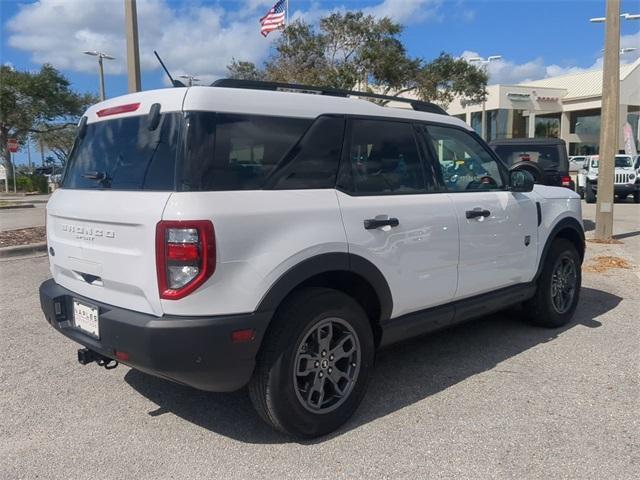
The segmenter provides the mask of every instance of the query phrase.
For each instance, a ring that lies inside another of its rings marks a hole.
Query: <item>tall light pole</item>
[[[605,23],[605,41],[602,92],[601,125],[600,134],[599,163],[596,216],[595,238],[599,240],[610,240],[613,234],[613,227],[615,155],[618,151],[620,67],[620,18],[632,20],[639,19],[640,15],[620,14],[620,0],[607,0],[606,7],[606,17],[590,18],[591,23]]]
[[[480,57],[473,57],[466,60],[470,63],[477,63],[481,65],[485,74],[488,74],[488,66],[491,62],[496,61],[502,59],[502,55],[493,55],[486,58]],[[482,106],[481,129],[481,137],[485,140],[487,140],[486,113],[486,97],[483,101]]]
[[[105,100],[104,69],[103,68],[103,59],[113,60],[116,58],[105,53],[96,51],[85,51],[82,53],[89,55],[98,57],[99,75],[99,90],[100,100],[103,101]]]
[[[125,16],[125,23],[127,54],[128,88],[129,93],[137,92],[141,90],[140,64],[139,54],[138,37],[137,12],[136,0],[124,0]]]

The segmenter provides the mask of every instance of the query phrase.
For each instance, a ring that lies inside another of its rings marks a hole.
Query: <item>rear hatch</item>
[[[181,111],[185,88],[127,95],[94,106],[87,113],[87,126],[81,128],[65,172],[62,188],[53,195],[47,207],[47,232],[52,276],[58,284],[78,294],[94,300],[123,308],[158,315],[162,314],[157,282],[155,251],[155,230],[175,186],[175,165],[183,121]],[[151,106],[160,103],[160,112],[155,129]]]

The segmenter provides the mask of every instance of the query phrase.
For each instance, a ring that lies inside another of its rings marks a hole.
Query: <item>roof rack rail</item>
[[[271,82],[255,80],[246,80],[226,78],[217,80],[210,85],[214,87],[234,88],[279,91],[294,91],[304,93],[341,97],[348,97],[350,96],[409,103],[414,110],[424,112],[439,114],[448,115],[444,109],[433,103],[405,98],[366,92],[348,90],[279,82]]]

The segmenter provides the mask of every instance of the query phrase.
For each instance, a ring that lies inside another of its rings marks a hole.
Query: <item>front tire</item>
[[[315,287],[301,289],[288,298],[276,313],[258,356],[256,369],[249,385],[250,398],[261,417],[277,430],[294,437],[311,438],[324,435],[338,428],[352,416],[363,398],[369,381],[374,360],[374,339],[368,318],[360,305],[350,297],[336,290]]]
[[[585,198],[587,203],[592,204],[596,202],[596,195],[591,183],[587,181],[586,185],[585,194]]]
[[[636,204],[640,203],[640,191],[637,191],[633,193],[633,200]]]
[[[537,282],[537,288],[535,296],[524,304],[529,319],[533,324],[544,327],[557,328],[565,325],[571,321],[578,303],[581,285],[581,261],[575,246],[570,241],[563,239],[555,239],[547,255],[541,274]]]

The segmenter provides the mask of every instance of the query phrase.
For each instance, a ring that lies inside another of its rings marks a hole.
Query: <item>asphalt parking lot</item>
[[[167,382],[122,367],[109,371],[75,362],[77,346],[51,329],[40,313],[36,287],[48,276],[46,256],[0,261],[0,449],[0,479],[133,478],[137,479],[200,478],[593,478],[622,479],[636,478],[640,462],[640,330],[638,326],[640,307],[640,204],[616,204],[616,236],[623,244],[603,245],[588,243],[587,266],[599,254],[627,258],[632,268],[584,273],[581,301],[574,322],[559,330],[544,330],[521,323],[519,310],[502,313],[403,344],[381,353],[367,397],[353,419],[337,433],[317,441],[298,443],[273,432],[255,415],[245,391],[228,394],[207,394]],[[595,207],[585,205],[585,227],[592,230]]]

